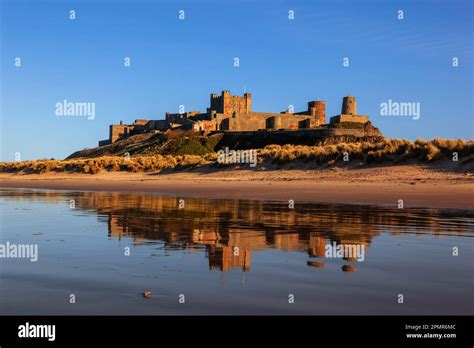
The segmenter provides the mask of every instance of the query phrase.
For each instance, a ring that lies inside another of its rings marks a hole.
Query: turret
[[[326,106],[324,101],[312,101],[308,102],[308,113],[317,120],[315,125],[318,126],[326,123],[325,115],[326,107]]]
[[[357,115],[356,106],[356,98],[353,96],[347,96],[343,98],[342,108],[341,110],[341,114],[356,115]]]

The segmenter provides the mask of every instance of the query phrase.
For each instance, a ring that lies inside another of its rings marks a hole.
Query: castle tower
[[[341,114],[353,115],[357,115],[356,106],[356,98],[353,96],[347,96],[343,98],[343,100]]]
[[[226,115],[236,115],[249,114],[251,111],[251,93],[245,93],[244,96],[232,96],[228,90],[224,90],[221,94],[219,101],[219,108],[216,109],[217,111]],[[212,101],[212,95],[211,98]]]
[[[213,93],[210,96],[210,109],[218,113],[223,113],[223,96],[218,96],[217,94]]]
[[[344,96],[343,99],[341,114],[334,116],[330,118],[330,124],[347,123],[359,123],[363,124],[368,123],[369,119],[368,115],[358,115],[356,108],[356,98],[353,96]]]
[[[310,115],[316,119],[316,126],[318,126],[326,123],[325,113],[326,109],[326,105],[324,101],[312,101],[308,102],[308,111]]]

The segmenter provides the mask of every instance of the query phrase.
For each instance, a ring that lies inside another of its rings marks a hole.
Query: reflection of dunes
[[[109,236],[116,239],[131,238],[136,245],[152,241],[161,241],[166,249],[206,250],[210,268],[225,271],[233,268],[250,269],[250,253],[271,248],[289,252],[307,252],[310,257],[324,258],[327,242],[339,245],[359,245],[370,246],[373,238],[383,233],[446,236],[472,236],[474,211],[423,209],[390,209],[379,207],[356,206],[346,205],[298,204],[295,209],[289,209],[286,202],[239,201],[234,200],[185,199],[184,209],[179,209],[179,198],[163,197],[147,194],[110,193],[106,192],[49,192],[18,190],[14,191],[0,191],[0,196],[19,202],[23,200],[69,205],[71,199],[75,200],[75,213],[96,214],[108,224]],[[308,265],[314,267],[323,267],[324,263],[311,260]],[[349,264],[343,271],[356,271]],[[350,262],[355,258],[344,257]]]

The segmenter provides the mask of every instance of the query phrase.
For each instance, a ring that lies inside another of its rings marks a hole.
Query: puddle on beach
[[[380,314],[473,314],[473,261],[474,211],[451,209],[395,209],[374,206],[296,203],[294,209],[289,209],[288,202],[204,199],[140,194],[101,192],[68,192],[13,189],[0,189],[0,245],[37,244],[37,262],[32,262],[27,258],[0,258],[0,314],[143,314],[147,315],[182,314]],[[144,298],[143,291],[151,291],[151,298]],[[403,294],[403,303],[398,303],[399,294]],[[69,303],[73,293],[76,303]]]

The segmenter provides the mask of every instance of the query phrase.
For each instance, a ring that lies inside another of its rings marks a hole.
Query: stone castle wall
[[[252,112],[252,97],[250,93],[246,93],[242,96],[232,96],[229,91],[222,91],[220,96],[214,93],[210,95],[210,106],[205,113],[194,111],[183,113],[166,113],[166,120],[150,120],[138,119],[131,125],[120,124],[110,126],[109,139],[99,142],[100,146],[114,142],[129,135],[142,133],[175,129],[190,130],[207,133],[218,131],[253,132],[265,130],[286,130],[295,131],[309,129],[317,129],[326,124],[326,102],[316,100],[308,102],[307,110],[294,113],[284,112],[280,113]],[[341,114],[332,117],[329,123],[334,124],[347,122],[360,124],[368,122],[368,115],[356,115],[356,99],[352,96],[345,96],[343,100]],[[320,132],[328,132],[328,128],[319,129]],[[354,130],[357,134],[360,130]]]
[[[223,137],[218,147],[223,148],[225,147],[243,149],[262,148],[267,145],[274,144],[285,145],[283,144],[305,145],[310,146],[323,144],[328,139],[334,139],[344,141],[365,141],[380,140],[382,136],[379,130],[373,129],[369,130],[361,129],[327,128],[318,128],[314,129],[303,129],[294,131],[290,130],[256,132],[250,131],[243,132],[235,131],[227,131],[223,132]]]
[[[121,125],[110,125],[109,132],[109,139],[111,142],[115,142],[117,140],[122,137],[127,136],[130,134],[134,127],[135,126],[119,124]]]
[[[331,124],[342,123],[361,123],[363,124],[369,121],[369,120],[368,116],[364,115],[358,115],[343,114],[331,117],[330,122]]]
[[[283,114],[279,113],[265,113],[253,112],[249,114],[238,115],[238,116],[229,118],[229,126],[223,130],[240,131],[253,131],[273,129],[277,130],[280,129],[287,129],[294,130],[308,128],[315,125],[315,121],[311,122],[312,120],[310,115]]]

